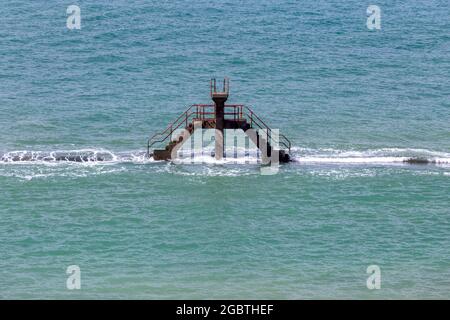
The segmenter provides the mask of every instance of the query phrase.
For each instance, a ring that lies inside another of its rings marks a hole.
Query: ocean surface
[[[272,0],[208,1],[78,0],[81,11],[81,30],[69,30],[66,25],[68,1],[7,1],[0,6],[0,298],[41,299],[166,299],[297,299],[324,298],[375,299],[450,298],[450,5],[448,1],[277,1]],[[227,76],[231,79],[230,103],[245,103],[274,128],[279,128],[292,142],[292,163],[281,165],[276,175],[261,175],[261,164],[207,159],[201,164],[161,162],[145,158],[147,136],[162,130],[192,103],[209,103],[209,78]],[[381,30],[368,30],[366,9],[371,3],[381,7]],[[66,268],[77,264],[81,270],[81,290],[66,289]],[[366,285],[368,265],[378,265],[381,271],[381,290],[369,290]],[[89,160],[79,163],[60,159],[74,155]],[[422,165],[403,162],[412,158],[432,161]]]

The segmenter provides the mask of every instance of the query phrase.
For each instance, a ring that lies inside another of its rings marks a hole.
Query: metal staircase
[[[167,127],[164,131],[155,134],[148,139],[147,148],[147,156],[153,156],[155,160],[167,160],[172,158],[172,153],[175,148],[179,148],[187,139],[197,126],[206,129],[214,129],[216,126],[216,105],[208,104],[193,104]],[[248,134],[257,147],[261,149],[267,150],[267,156],[270,157],[273,150],[279,151],[279,158],[280,162],[288,162],[291,145],[291,141],[281,134],[275,135],[270,127],[247,106],[229,104],[231,105],[224,105],[223,119],[225,122],[225,129],[241,129],[247,133],[249,129],[254,129],[255,134]],[[173,138],[173,133],[179,128],[184,128],[183,133]],[[277,149],[272,148],[276,145]],[[155,149],[162,147],[164,149]],[[213,88],[211,90],[213,95]]]

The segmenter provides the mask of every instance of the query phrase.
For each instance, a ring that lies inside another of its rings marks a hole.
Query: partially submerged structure
[[[212,79],[210,85],[210,93],[214,104],[195,104],[191,106],[174,121],[161,133],[157,133],[148,139],[147,154],[157,160],[169,160],[177,158],[177,152],[193,133],[196,129],[215,129],[215,150],[214,155],[217,160],[224,158],[224,134],[226,129],[240,129],[244,131],[250,139],[261,152],[261,158],[263,163],[278,162],[287,162],[291,160],[289,154],[291,146],[291,142],[283,135],[276,130],[272,130],[269,126],[248,107],[243,105],[225,104],[229,95],[229,81],[226,77],[223,82],[222,90],[217,90],[217,84],[216,79]],[[166,147],[159,149],[155,149],[151,153],[151,149],[158,145]],[[181,133],[175,136],[175,133],[183,129]]]

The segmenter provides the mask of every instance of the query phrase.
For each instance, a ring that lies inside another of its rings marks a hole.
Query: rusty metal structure
[[[168,160],[175,159],[177,155],[177,150],[186,142],[196,129],[215,129],[215,158],[219,160],[223,158],[224,154],[224,134],[226,129],[242,129],[261,152],[261,156],[263,163],[269,163],[275,161],[283,163],[291,161],[289,154],[291,147],[291,142],[285,136],[280,133],[276,134],[270,127],[247,106],[234,104],[225,104],[229,96],[229,78],[224,78],[222,88],[218,91],[216,79],[211,79],[210,86],[210,94],[214,104],[196,104],[192,105],[167,127],[164,131],[155,134],[148,139],[147,150],[148,157],[152,156],[156,160]],[[184,129],[181,134],[174,137],[174,131],[180,129]],[[161,149],[155,149],[151,153],[151,149],[158,146],[165,147]]]

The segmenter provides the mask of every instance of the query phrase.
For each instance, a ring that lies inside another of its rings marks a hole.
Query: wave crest
[[[131,162],[139,162],[152,161],[146,157],[146,153],[142,151],[116,153],[103,149],[81,149],[79,150],[66,150],[46,151],[14,151],[8,152],[1,156],[0,161],[6,163],[56,163],[60,162],[95,163],[99,162],[104,163]]]
[[[401,148],[385,148],[369,150],[343,150],[327,148],[323,149],[297,148],[292,148],[291,153],[291,158],[294,163],[305,164],[364,164],[368,165],[411,164],[421,164],[450,165],[450,153],[423,149]],[[34,151],[13,151],[3,154],[0,158],[0,162],[7,163],[65,163],[69,162],[90,164],[101,163],[105,164],[110,163],[121,163],[125,162],[138,163],[142,163],[155,162],[152,157],[148,158],[146,152],[141,150],[120,152],[114,152],[104,149],[81,149],[76,150]],[[192,163],[196,164],[200,163],[209,164],[240,164],[259,163],[259,154],[256,149],[249,152],[238,151],[236,158],[232,156],[219,161],[203,150],[203,151],[195,155],[194,162],[190,155],[173,162],[187,164]],[[227,150],[227,154],[233,155],[235,153]]]
[[[292,158],[294,162],[308,164],[308,163],[315,164],[428,164],[445,165],[450,164],[450,153],[422,149],[404,148],[385,148],[370,150],[342,150],[329,148],[325,149],[294,148]]]

